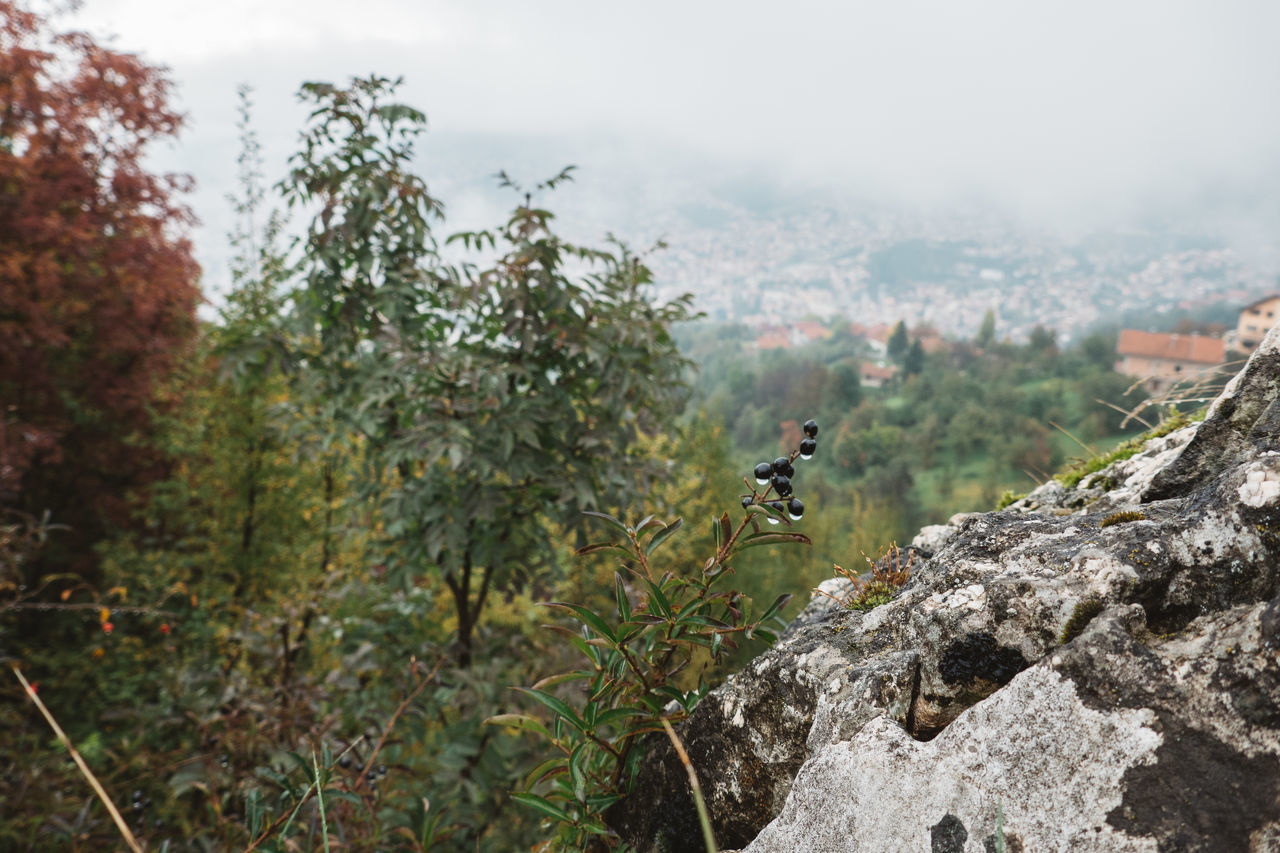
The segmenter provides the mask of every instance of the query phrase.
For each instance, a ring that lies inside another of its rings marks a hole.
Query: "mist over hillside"
[[[1056,220],[977,202],[916,205],[878,200],[840,182],[818,185],[770,169],[704,157],[688,149],[607,135],[520,135],[439,131],[424,135],[418,161],[434,193],[446,203],[452,230],[484,229],[501,223],[523,194],[500,187],[495,175],[500,169],[529,190],[567,165],[576,165],[575,180],[551,192],[535,192],[535,200],[555,213],[567,238],[590,244],[609,233],[643,252],[661,241],[667,246],[648,255],[662,299],[693,292],[696,307],[715,320],[768,326],[782,316],[828,318],[839,315],[868,324],[897,322],[931,325],[950,337],[972,335],[987,310],[995,310],[1007,335],[1023,341],[1035,325],[1054,327],[1068,341],[1101,323],[1126,316],[1139,324],[1145,311],[1157,325],[1163,315],[1247,302],[1278,287],[1280,244],[1249,196],[1224,192],[1203,207],[1152,209],[1117,222]],[[209,291],[216,295],[227,281],[225,244],[220,235],[230,227],[231,209],[221,201],[227,188],[205,184],[194,199],[205,223],[197,238]]]

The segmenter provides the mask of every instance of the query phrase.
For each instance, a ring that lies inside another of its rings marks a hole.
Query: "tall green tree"
[[[894,361],[901,361],[906,354],[910,344],[905,322],[900,320],[894,327],[887,342],[887,355]]]
[[[917,375],[921,373],[924,367],[925,355],[922,344],[919,339],[915,339],[912,343],[902,360],[904,373],[909,376]]]
[[[539,582],[540,572],[555,569],[552,524],[577,525],[583,511],[626,505],[655,473],[634,449],[639,434],[668,424],[683,404],[686,362],[678,353],[668,327],[689,315],[688,298],[658,306],[649,301],[650,272],[641,259],[617,244],[600,250],[570,245],[552,231],[553,214],[533,203],[535,196],[570,178],[569,169],[526,194],[502,228],[452,237],[457,248],[495,258],[486,263],[444,264],[431,229],[444,210],[411,169],[414,139],[426,128],[423,113],[389,100],[397,84],[376,76],[343,87],[308,83],[301,95],[314,109],[284,191],[291,203],[316,211],[303,246],[295,304],[301,327],[314,333],[315,347],[304,357],[338,427],[358,432],[365,453],[367,491],[378,498],[392,579],[403,584],[443,580],[455,605],[458,664],[470,665],[474,634],[492,590]]]
[[[984,348],[989,346],[995,341],[996,323],[995,313],[992,309],[988,309],[984,315],[983,320],[974,342],[977,347]]]

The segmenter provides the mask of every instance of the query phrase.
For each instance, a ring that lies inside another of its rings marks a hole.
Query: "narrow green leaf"
[[[567,610],[574,614],[579,620],[588,626],[599,635],[615,644],[617,640],[616,634],[602,618],[587,607],[576,604],[561,602],[544,602],[542,606]]]
[[[734,626],[730,624],[714,618],[695,614],[688,616],[681,621],[687,624],[692,624],[711,628],[717,631],[729,630],[733,630]]]
[[[663,592],[660,586],[647,578],[643,578],[644,582],[649,589],[650,593],[650,603],[658,608],[659,612],[669,620],[672,614],[670,602],[667,597]],[[633,621],[639,621],[638,618],[633,618]]]
[[[628,533],[628,527],[616,518],[608,514],[595,511],[585,510],[582,515],[598,518],[608,522],[624,533]]]
[[[591,678],[594,674],[583,671],[574,671],[566,673],[549,676],[540,680],[533,685],[533,689],[542,689],[571,681],[587,679]]]
[[[584,802],[586,798],[586,774],[582,766],[590,748],[594,748],[595,744],[585,740],[573,749],[569,761],[569,769],[574,797],[580,802]]]
[[[748,513],[759,514],[779,521],[789,526],[792,523],[785,513],[777,510],[765,504],[753,504],[746,508]]]
[[[595,720],[595,725],[599,727],[616,725],[619,721],[635,717],[642,717],[647,716],[645,711],[638,708],[625,707],[608,710],[598,715]]]
[[[784,543],[795,543],[807,545],[812,545],[811,539],[803,534],[795,533],[776,533],[762,532],[743,539],[735,548],[734,553],[736,554],[748,549],[764,545]]]
[[[663,523],[656,519],[654,515],[650,514],[636,525],[635,531],[638,536],[651,527],[662,527]]]
[[[565,765],[565,760],[563,756],[558,756],[546,760],[540,763],[527,774],[524,787],[531,788],[538,784],[547,778],[567,772]]]
[[[512,799],[522,803],[546,815],[568,824],[574,824],[573,820],[568,813],[556,806],[546,799],[535,794],[517,792],[510,795]]]
[[[551,710],[559,717],[580,732],[585,733],[587,727],[578,715],[564,702],[557,697],[542,691],[529,688],[516,687],[512,689],[530,696]]]
[[[623,579],[620,573],[615,573],[615,595],[619,614],[620,622],[625,623],[631,620],[631,611],[630,604]]]
[[[560,625],[543,625],[546,629],[559,634],[563,636],[573,645],[586,657],[593,662],[597,662],[599,658],[597,653],[580,634]]]
[[[682,519],[678,518],[673,522],[654,534],[646,548],[646,556],[650,555],[668,538],[682,526]]]
[[[625,554],[630,555],[630,551],[624,547],[615,543],[607,542],[600,542],[587,545],[577,549],[574,552],[576,556],[582,556],[599,551],[611,549],[617,550]]]
[[[759,620],[761,622],[766,621],[787,604],[793,596],[789,592],[778,596],[775,600],[765,611]]]
[[[551,739],[548,731],[539,721],[526,715],[509,713],[489,717],[482,721],[484,725],[502,726],[519,730],[535,732],[546,738]]]

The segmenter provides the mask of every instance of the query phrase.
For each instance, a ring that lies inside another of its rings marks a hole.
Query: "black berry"
[[[798,498],[792,497],[787,506],[789,517],[793,520],[798,520],[803,516],[804,510],[804,503]]]
[[[773,472],[773,468],[768,462],[762,462],[757,465],[754,470],[755,477],[758,485],[764,485],[768,482],[769,478]]]
[[[771,480],[771,485],[777,493],[779,497],[786,497],[792,494],[792,485],[789,477],[782,474],[775,474]]]
[[[794,476],[794,468],[788,457],[780,457],[772,463],[772,470],[774,474],[779,474],[788,477]]]
[[[810,438],[816,438],[819,430],[816,420],[810,419],[805,422],[803,426],[803,430],[806,436]]]
[[[799,447],[801,459],[806,460],[811,459],[816,450],[817,444],[816,439],[812,438],[805,438],[800,443]]]
[[[754,500],[752,496],[749,495],[742,498],[742,507],[745,509],[749,507],[753,504]]]

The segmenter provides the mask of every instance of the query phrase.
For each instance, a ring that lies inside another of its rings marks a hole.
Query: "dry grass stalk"
[[[28,697],[36,706],[53,730],[55,734],[108,811],[125,841],[134,853],[143,853],[143,849],[138,842],[109,796],[80,754],[74,747],[51,713],[25,678],[17,665],[11,665],[12,670],[24,689]]]

